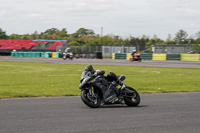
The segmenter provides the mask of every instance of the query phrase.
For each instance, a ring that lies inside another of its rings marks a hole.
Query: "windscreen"
[[[83,72],[82,73],[81,77],[81,81],[85,78],[90,77],[92,73],[93,74],[95,71],[92,65],[89,65],[85,67]]]
[[[85,78],[89,77],[90,73],[91,72],[85,71],[83,71],[81,76],[81,80]]]
[[[90,71],[92,73],[96,72],[95,71],[92,65],[87,65],[84,70],[85,71]]]

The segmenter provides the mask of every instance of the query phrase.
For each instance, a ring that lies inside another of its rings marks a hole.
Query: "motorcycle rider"
[[[118,78],[117,77],[115,74],[116,73],[110,72],[109,72],[106,77],[107,80],[111,82],[113,82],[113,81],[120,85],[121,86],[123,87],[121,88],[122,90],[126,87],[124,83]],[[93,76],[104,75],[105,73],[105,71],[103,70],[96,70],[93,75]]]
[[[136,52],[136,50],[133,50],[131,54],[133,59],[134,60]]]
[[[63,58],[67,58],[65,57],[69,54],[71,57],[73,54],[70,49],[71,48],[66,48],[64,53],[63,54]]]
[[[105,76],[105,77],[108,81],[113,83],[113,81],[120,85],[121,86],[123,87],[121,88],[122,90],[127,86],[120,80],[121,79],[114,74],[116,73],[110,72],[106,75],[108,76]],[[97,70],[95,71],[92,65],[87,65],[89,66],[85,66],[87,67],[87,71],[88,71],[92,72],[88,75],[91,76],[96,77],[100,75],[104,75],[105,73],[105,71],[103,70]]]

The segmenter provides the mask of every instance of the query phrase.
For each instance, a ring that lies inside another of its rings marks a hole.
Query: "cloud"
[[[40,32],[53,27],[61,29],[66,27],[70,34],[82,27],[94,30],[99,35],[101,31],[101,27],[104,27],[104,34],[114,34],[122,36],[128,36],[132,35],[136,36],[140,36],[144,34],[152,36],[157,33],[157,37],[166,38],[169,33],[174,34],[180,29],[184,29],[194,35],[198,30],[198,25],[200,22],[200,8],[199,10],[200,1],[196,0],[122,0],[60,0],[14,0],[5,0],[7,1],[0,0],[1,3],[5,3],[0,5],[0,28],[4,29],[9,34],[15,33],[20,34],[32,33],[36,30]]]

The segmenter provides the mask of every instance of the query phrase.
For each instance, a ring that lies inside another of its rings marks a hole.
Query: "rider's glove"
[[[100,70],[96,70],[94,74],[92,75],[97,76],[99,74]]]
[[[123,90],[127,87],[126,86],[124,83],[121,88],[121,90]]]
[[[121,90],[125,89],[126,87],[126,86],[121,80],[117,80],[117,83],[121,86]]]
[[[94,74],[92,75],[96,76],[105,74],[105,71],[103,70],[96,70]]]
[[[118,84],[122,86],[123,84],[123,82],[122,81],[118,79],[117,82]]]

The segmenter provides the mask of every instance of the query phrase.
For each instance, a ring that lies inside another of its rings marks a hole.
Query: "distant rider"
[[[73,56],[73,54],[70,49],[71,48],[66,48],[64,53],[63,54],[63,58],[68,58],[66,56],[68,55]]]
[[[131,55],[133,59],[135,58],[136,50],[133,50]]]

